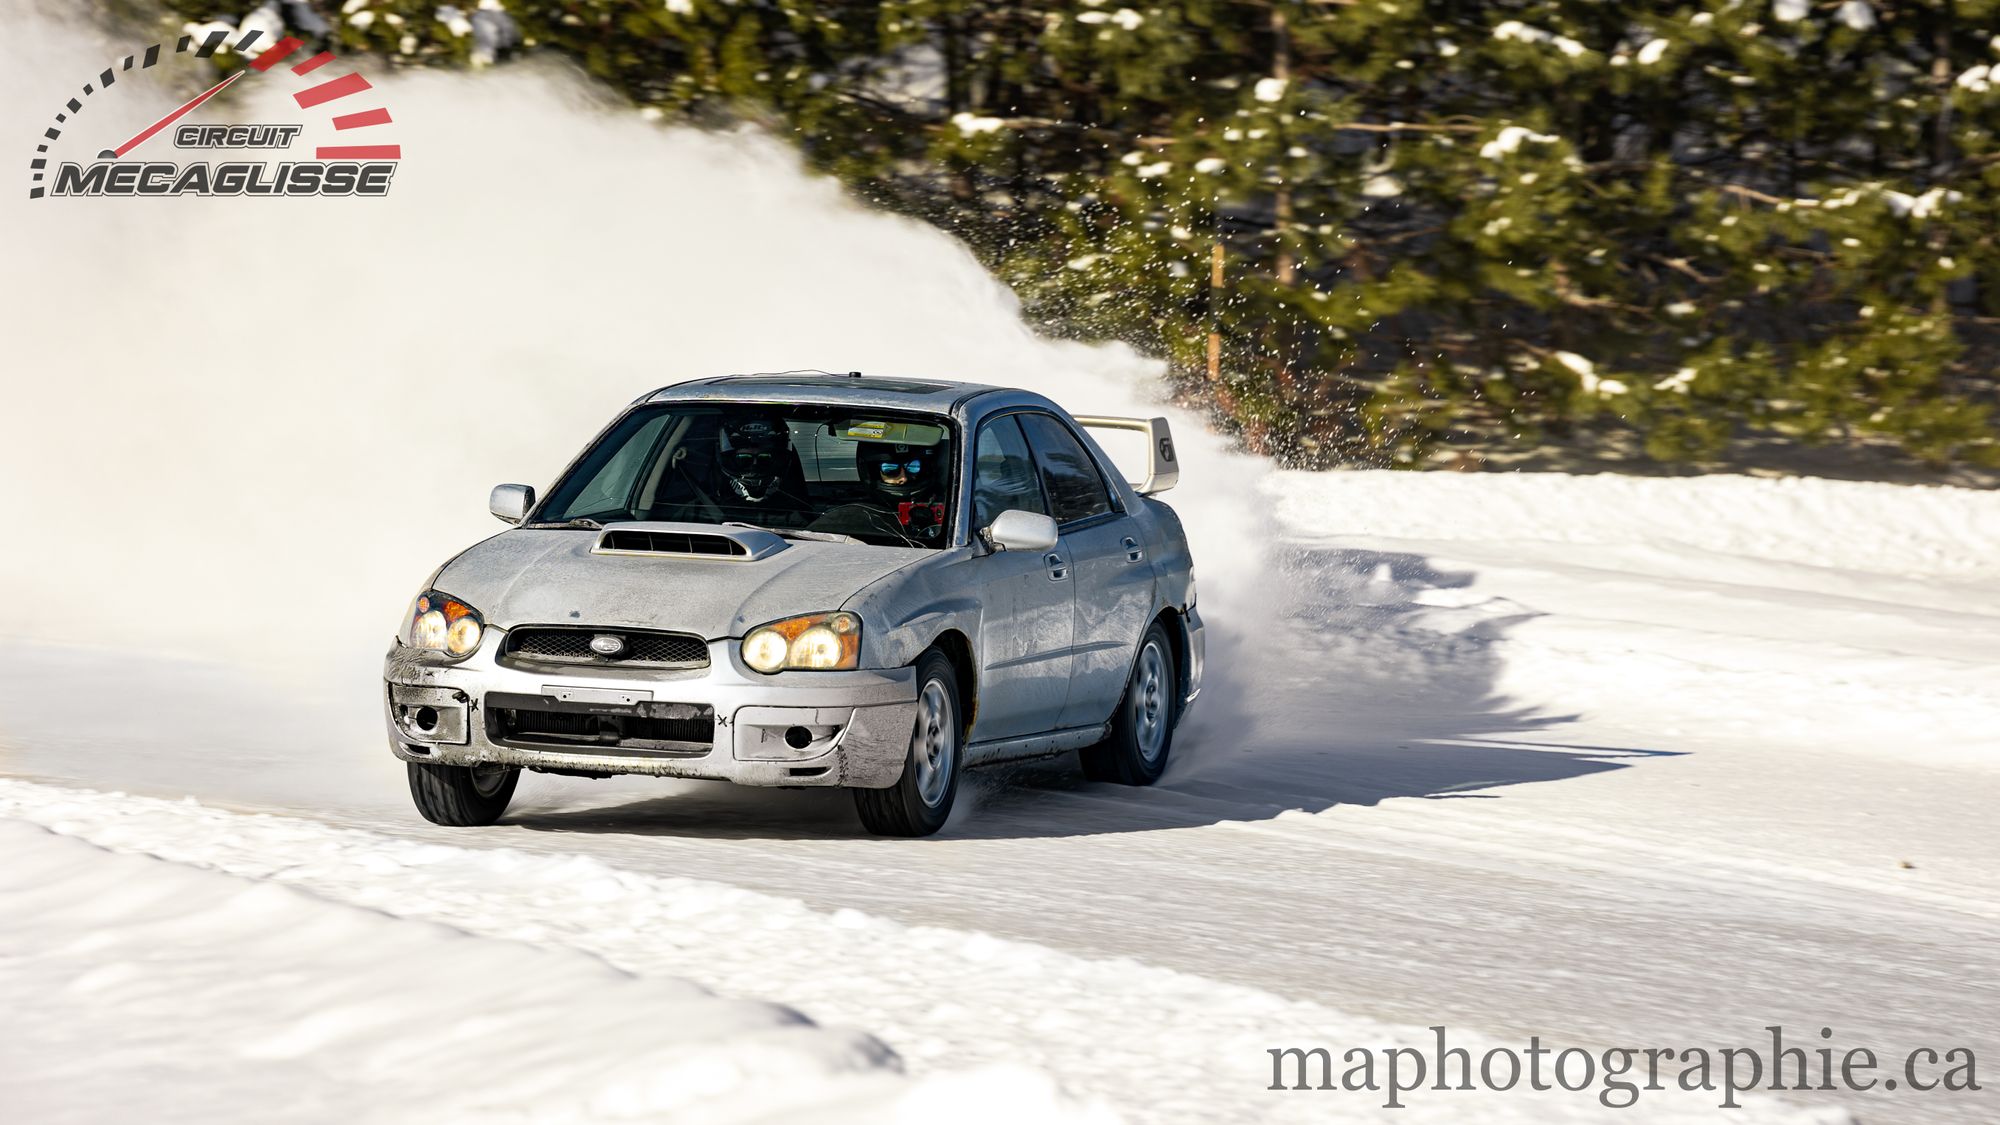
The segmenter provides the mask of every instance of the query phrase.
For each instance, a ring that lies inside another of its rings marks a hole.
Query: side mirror
[[[535,488],[522,484],[502,484],[493,488],[489,497],[489,512],[507,524],[520,524],[536,502]]]
[[[997,516],[991,524],[980,532],[982,540],[994,551],[1043,551],[1054,547],[1058,540],[1058,526],[1051,516],[1020,510],[1008,510]]]

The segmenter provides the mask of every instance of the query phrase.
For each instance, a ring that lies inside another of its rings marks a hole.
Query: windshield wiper
[[[590,517],[577,517],[561,522],[538,522],[527,526],[537,529],[587,529],[596,530],[604,528],[604,524]]]
[[[773,528],[741,521],[725,521],[722,526],[735,527],[764,532],[788,539],[821,542],[863,544],[862,540],[843,534],[802,530]]]

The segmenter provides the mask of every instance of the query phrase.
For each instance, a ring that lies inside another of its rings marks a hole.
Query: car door
[[[1072,661],[1075,578],[1060,541],[1056,548],[1044,552],[1000,551],[972,561],[964,570],[977,577],[981,606],[977,711],[971,740],[977,742],[1018,737],[1057,729],[1067,699]],[[989,421],[981,427],[973,445],[974,530],[984,529],[1004,510],[1019,509],[1046,515],[1050,513],[1030,448],[1013,415]]]
[[[1124,692],[1132,660],[1155,603],[1155,577],[1141,528],[1120,507],[1095,459],[1064,420],[1036,411],[1018,416],[1035,455],[1038,471],[1060,529],[1065,558],[1074,572],[1075,592],[1070,688],[1060,722],[1062,728],[1089,725],[1106,721]]]

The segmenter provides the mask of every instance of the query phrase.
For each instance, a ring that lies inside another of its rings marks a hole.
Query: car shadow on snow
[[[1391,798],[1496,799],[1510,786],[1562,780],[1622,768],[1674,752],[1559,743],[1539,736],[1577,717],[1521,704],[1498,689],[1508,630],[1537,614],[1512,602],[1467,597],[1471,573],[1441,570],[1421,555],[1347,548],[1295,547],[1275,556],[1268,571],[1226,600],[1205,576],[1208,658],[1202,698],[1177,734],[1174,762],[1160,784],[1141,789],[1087,782],[1070,756],[968,773],[946,836],[964,839],[1023,838],[1147,831],[1266,819],[1288,811],[1320,812],[1338,805],[1368,806]],[[846,795],[835,791],[769,791],[695,782],[628,801],[594,799],[586,782],[537,799],[526,785],[510,822],[530,829],[733,838],[804,838],[857,835],[860,830]]]

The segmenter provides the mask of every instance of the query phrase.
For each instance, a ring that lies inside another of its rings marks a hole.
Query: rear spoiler
[[[1163,417],[1141,418],[1100,416],[1073,416],[1076,422],[1087,428],[1136,431],[1147,436],[1148,462],[1147,472],[1143,481],[1133,482],[1133,487],[1140,495],[1152,495],[1173,488],[1178,482],[1179,473],[1173,441],[1167,419]]]

